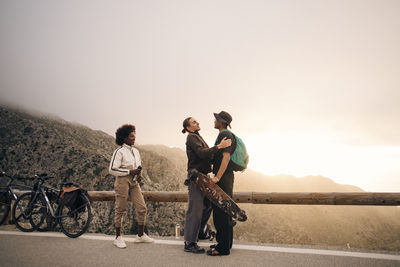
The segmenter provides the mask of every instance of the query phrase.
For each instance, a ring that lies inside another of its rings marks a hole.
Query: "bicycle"
[[[42,224],[38,226],[37,231],[41,232],[54,231],[58,231],[61,229],[57,228],[59,229],[56,228],[58,224],[56,220],[52,217],[50,210],[47,206],[46,208],[47,212],[46,217]],[[60,190],[42,185],[45,190],[46,194],[48,197],[50,204],[53,208],[53,210],[57,210],[57,208],[60,202],[59,198]]]
[[[15,184],[14,181],[17,180],[32,180],[32,178],[27,178],[18,176],[14,176],[4,173],[6,172],[1,172],[0,177],[5,177],[10,179],[10,180],[7,184],[7,185],[0,188],[0,224],[1,226],[5,222],[8,217],[11,207],[11,202],[17,200],[17,193],[18,193],[15,188],[32,190],[32,187],[30,186],[19,184]]]
[[[85,190],[75,187],[70,190],[74,185],[71,183],[61,183],[59,190],[43,185],[45,181],[53,177],[43,174],[41,175],[36,175],[37,181],[34,186],[32,192],[24,193],[17,199],[16,204],[20,201],[28,200],[25,211],[32,216],[36,215],[35,211],[39,210],[40,215],[30,220],[32,227],[36,230],[41,229],[41,231],[53,230],[57,224],[59,224],[62,232],[67,236],[73,238],[78,237],[87,231],[92,218],[90,201],[86,195]],[[74,203],[69,203],[65,200],[70,192],[75,192],[76,196]],[[13,211],[13,216],[15,216],[15,224],[19,229],[19,222],[17,217],[14,213],[14,208]],[[46,219],[46,227],[40,228]],[[19,218],[24,218],[24,216],[20,216]]]

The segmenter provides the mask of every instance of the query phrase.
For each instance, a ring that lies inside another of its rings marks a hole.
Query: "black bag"
[[[78,189],[68,192],[64,192],[62,198],[62,203],[73,211],[77,209],[78,212],[85,212],[86,203],[87,201],[85,197],[84,197],[87,193],[87,191],[82,189],[76,188]]]

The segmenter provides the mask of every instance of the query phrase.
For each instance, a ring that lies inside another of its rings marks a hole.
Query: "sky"
[[[116,129],[125,122],[137,125],[137,142],[141,144],[161,144],[184,149],[186,136],[181,133],[182,121],[189,116],[195,117],[200,123],[202,135],[211,146],[218,133],[213,127],[213,112],[227,111],[233,116],[232,131],[244,140],[250,155],[250,168],[268,175],[291,174],[299,177],[309,175],[324,175],[338,183],[356,185],[367,191],[400,191],[400,0],[344,0],[208,1],[14,1],[2,0],[0,4],[0,101],[31,109],[54,114],[66,119],[114,135]]]

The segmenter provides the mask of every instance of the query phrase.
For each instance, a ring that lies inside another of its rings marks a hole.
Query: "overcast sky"
[[[113,135],[117,127],[126,122],[137,125],[138,142],[142,144],[162,144],[184,148],[185,136],[180,133],[183,119],[192,115],[200,121],[203,135],[211,146],[217,133],[213,128],[213,112],[228,111],[233,117],[233,131],[245,140],[251,156],[251,167],[267,174],[287,173],[299,176],[310,174],[327,176],[340,183],[354,184],[368,191],[400,191],[400,1],[379,0],[313,1],[292,0],[260,1],[0,1],[0,97],[3,102],[13,103],[28,108],[55,114],[67,120],[77,122]]]

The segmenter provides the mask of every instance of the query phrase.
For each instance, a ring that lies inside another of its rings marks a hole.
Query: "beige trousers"
[[[115,214],[114,221],[115,227],[119,228],[122,224],[123,218],[126,212],[127,201],[130,199],[133,203],[134,208],[136,213],[136,219],[139,225],[144,225],[146,217],[146,211],[147,211],[143,195],[142,194],[141,189],[137,181],[132,181],[132,176],[125,176],[121,177],[117,177],[114,184],[115,194]]]

